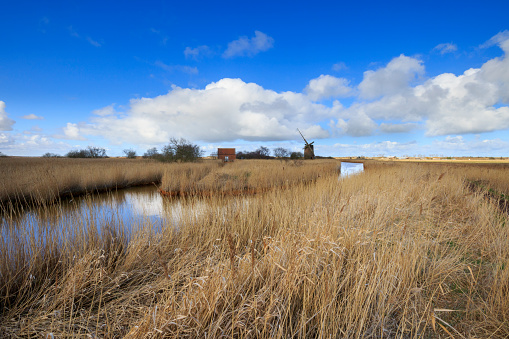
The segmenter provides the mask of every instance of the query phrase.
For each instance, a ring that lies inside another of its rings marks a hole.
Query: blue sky
[[[0,152],[9,155],[41,155],[46,152],[64,154],[72,149],[93,146],[104,147],[111,156],[122,155],[122,149],[133,148],[140,154],[150,147],[161,147],[172,137],[182,137],[199,144],[209,155],[216,147],[235,147],[239,150],[253,150],[262,145],[272,148],[284,147],[296,152],[303,147],[297,128],[310,140],[314,140],[317,154],[326,156],[389,155],[508,156],[509,142],[509,23],[509,1],[359,1],[337,2],[262,1],[252,2],[230,1],[152,1],[119,3],[107,1],[64,1],[11,2],[3,4],[0,25]]]

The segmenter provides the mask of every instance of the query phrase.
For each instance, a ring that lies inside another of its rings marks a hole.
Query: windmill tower
[[[302,137],[305,143],[304,150],[304,159],[315,159],[314,148],[313,144],[315,142],[313,141],[310,143],[307,142],[307,141],[302,134],[299,129],[297,129]]]

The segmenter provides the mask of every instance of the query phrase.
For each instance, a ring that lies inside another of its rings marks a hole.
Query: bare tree
[[[290,151],[282,147],[278,147],[273,150],[273,153],[276,158],[285,158],[290,156]]]
[[[291,159],[299,159],[304,157],[303,153],[301,152],[292,152],[290,156]]]
[[[158,151],[156,147],[154,147],[149,149],[143,154],[143,158],[149,158],[156,159],[161,156],[161,155]]]
[[[172,137],[169,144],[163,147],[162,152],[162,160],[169,162],[173,161],[188,162],[193,162],[197,161],[201,157],[203,153],[198,145],[193,144],[187,140],[182,138],[178,139]]]
[[[136,151],[132,149],[124,149],[123,152],[126,156],[128,159],[132,159],[136,158]]]
[[[104,148],[89,146],[88,145],[87,149],[76,150],[72,150],[67,153],[65,157],[74,158],[107,158],[106,151]]]

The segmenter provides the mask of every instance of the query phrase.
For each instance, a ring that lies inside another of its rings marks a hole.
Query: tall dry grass
[[[54,200],[63,195],[76,194],[114,188],[119,188],[160,182],[165,165],[151,160],[131,159],[94,159],[40,158],[7,158],[0,158],[0,203],[45,203]]]
[[[5,282],[1,285],[0,333],[5,336],[22,337],[51,334],[57,337],[87,337],[168,338],[195,337],[277,338],[454,337],[505,338],[509,336],[509,234],[506,215],[480,191],[472,191],[466,181],[467,175],[465,168],[418,165],[368,164],[364,174],[340,180],[334,175],[318,178],[314,185],[298,184],[286,190],[273,190],[252,197],[230,198],[221,195],[206,199],[196,197],[183,200],[186,204],[203,206],[199,213],[192,211],[183,215],[179,229],[169,226],[156,234],[148,223],[126,242],[118,234],[122,228],[96,236],[97,225],[89,226],[76,219],[79,236],[69,239],[65,246],[42,248],[36,241],[20,244],[1,242],[1,274],[20,278],[18,292],[6,293]],[[4,253],[25,256],[26,260],[21,268],[12,267],[13,258]],[[48,232],[48,241],[58,236]]]
[[[339,162],[335,160],[293,161],[244,160],[231,163],[212,162],[185,164],[174,164],[167,167],[162,178],[161,187],[162,191],[186,194],[250,191],[263,191],[268,189],[294,185],[303,182],[311,182],[322,176],[327,176],[338,172]]]

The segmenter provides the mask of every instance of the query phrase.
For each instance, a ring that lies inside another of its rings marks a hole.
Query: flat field
[[[8,337],[52,336],[57,337],[165,338],[200,337],[271,338],[368,338],[372,337],[509,338],[509,235],[506,198],[509,191],[509,166],[502,164],[440,164],[366,161],[364,173],[340,180],[335,170],[323,171],[324,161],[307,161],[303,164],[275,161],[257,162],[239,161],[238,166],[248,165],[250,174],[242,184],[266,186],[264,182],[274,174],[273,188],[260,194],[232,197],[220,194],[209,197],[195,195],[182,198],[184,204],[206,206],[201,212],[184,214],[179,229],[170,225],[155,233],[149,220],[129,239],[123,234],[123,227],[112,222],[101,225],[86,225],[84,219],[76,218],[76,234],[66,238],[56,229],[39,230],[26,225],[23,239],[15,236],[19,230],[4,229],[0,245],[0,335]],[[200,181],[192,177],[199,166],[213,166],[203,173],[218,173],[217,178],[245,179],[244,168],[239,173],[232,167],[204,163],[160,168],[162,187],[189,187]],[[316,173],[300,181],[297,169],[284,189],[277,173],[292,166]],[[175,174],[179,166],[187,175]],[[37,239],[42,235],[46,238],[44,243]]]

